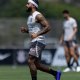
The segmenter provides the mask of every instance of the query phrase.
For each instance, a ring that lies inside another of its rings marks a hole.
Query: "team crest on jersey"
[[[30,22],[32,22],[32,18],[30,18]]]
[[[26,60],[26,52],[22,50],[21,50],[17,52],[17,61],[21,63],[25,62]]]

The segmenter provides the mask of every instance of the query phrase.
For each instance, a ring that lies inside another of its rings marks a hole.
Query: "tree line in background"
[[[51,2],[44,1],[41,1],[39,0],[40,4],[39,5],[39,9],[38,10],[47,18],[48,18],[52,19],[50,18],[55,19],[63,19],[62,16],[62,12],[64,9],[68,9],[70,11],[70,15],[76,19],[78,23],[79,26],[80,24],[80,17],[79,19],[80,13],[80,6],[67,4],[64,3],[65,0],[61,0],[62,2],[63,3],[59,2],[58,3],[54,2],[49,1]],[[26,12],[26,8],[27,0],[0,0],[0,18],[27,18],[29,14]],[[77,0],[69,0],[74,3],[73,4],[76,2],[78,2],[76,3],[80,2],[79,0],[75,1]],[[78,31],[78,34],[80,34],[80,31]]]
[[[80,13],[80,7],[78,6],[71,6],[67,4],[59,3],[49,2],[41,1],[39,0],[40,4],[39,5],[39,9],[38,9],[45,17],[50,18],[57,18],[58,19],[62,18],[62,12],[64,9],[68,9],[70,12],[71,16],[72,16],[78,20],[79,21],[80,21],[80,17],[79,19]],[[11,17],[15,18],[18,17],[16,18],[21,17],[25,17],[25,19],[28,15],[27,11],[26,13],[26,8],[27,0],[0,0],[0,17],[2,18],[6,18],[4,17],[8,18],[12,18]]]

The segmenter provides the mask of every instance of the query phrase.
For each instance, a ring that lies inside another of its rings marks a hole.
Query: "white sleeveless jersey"
[[[68,40],[72,37],[74,30],[74,28],[77,27],[77,23],[75,19],[71,17],[70,18],[70,19],[63,22],[64,35],[64,41],[70,41]],[[73,38],[73,40],[76,40],[76,34]]]
[[[29,16],[27,22],[29,34],[37,33],[43,29],[43,27],[40,23],[36,23],[35,21],[35,17],[39,14],[42,14],[37,11],[36,11],[31,15]],[[34,42],[37,41],[43,43],[41,44],[46,44],[46,39],[44,35],[41,35],[37,37],[31,40],[33,41],[30,42]]]

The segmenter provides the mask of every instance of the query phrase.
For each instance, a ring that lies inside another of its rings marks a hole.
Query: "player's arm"
[[[64,29],[60,40],[62,40],[63,42],[64,34]]]
[[[74,32],[73,33],[73,34],[69,40],[70,41],[74,40],[73,39],[73,38],[77,32],[77,24],[76,20],[74,20],[72,25],[73,25]]]
[[[63,29],[63,33],[60,39],[59,45],[60,44],[61,46],[63,41],[64,35],[64,31]]]
[[[74,28],[74,32],[72,36],[73,38],[77,32],[77,27]]]
[[[44,27],[43,30],[42,30],[39,32],[35,34],[36,33],[30,34],[31,39],[32,38],[35,38],[40,35],[42,35],[46,33],[50,30],[50,25],[49,24],[43,15],[39,14],[40,15],[37,15],[35,20],[36,20],[37,23],[39,23]]]
[[[77,27],[74,27],[74,31],[72,36],[69,41],[72,41],[73,39],[73,38],[77,32]]]
[[[23,27],[21,27],[21,32],[24,33],[30,33],[27,31],[29,30]]]
[[[42,35],[46,33],[50,30],[50,25],[49,24],[43,15],[40,14],[36,16],[36,22],[40,23],[44,28],[43,27],[43,31],[42,29],[41,31],[37,33],[37,36]]]

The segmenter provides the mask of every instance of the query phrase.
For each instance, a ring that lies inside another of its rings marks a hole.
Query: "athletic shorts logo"
[[[32,47],[30,50],[31,51],[35,51]]]

